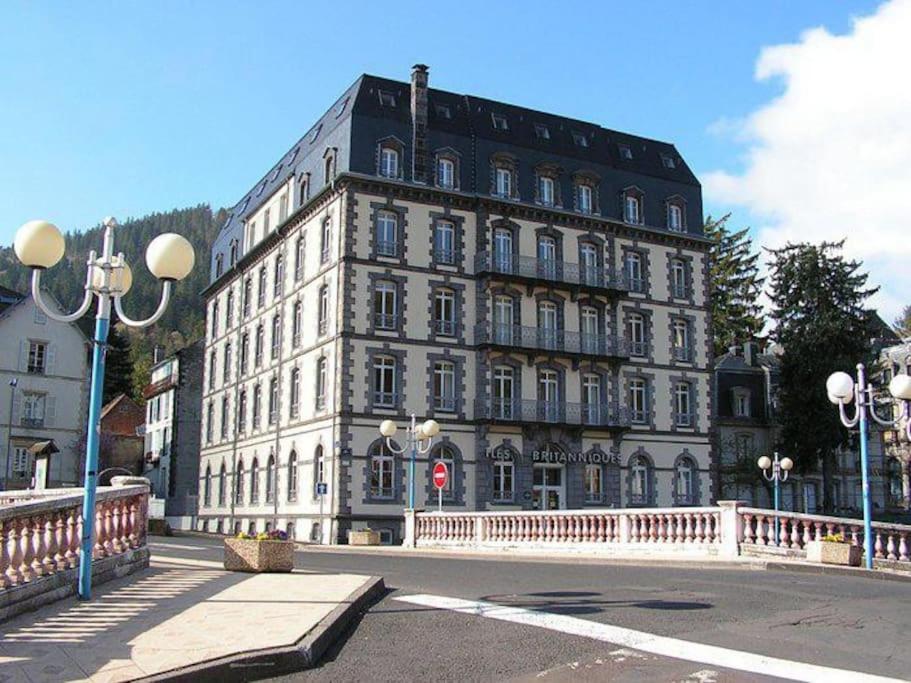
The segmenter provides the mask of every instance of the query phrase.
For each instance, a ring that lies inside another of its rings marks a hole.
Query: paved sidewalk
[[[227,667],[248,665],[269,666],[305,666],[318,657],[334,635],[382,586],[382,579],[362,575],[307,572],[256,575],[223,571],[219,563],[189,558],[157,558],[153,555],[151,569],[95,588],[90,604],[67,599],[4,623],[0,635],[0,681],[35,683],[42,681],[118,681],[133,680],[181,669],[188,677],[215,666]]]

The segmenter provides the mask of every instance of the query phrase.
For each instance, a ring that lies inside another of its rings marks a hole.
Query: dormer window
[[[238,256],[238,243],[236,239],[231,241],[230,246],[230,257],[229,259],[230,267],[234,267],[236,264]]]
[[[735,417],[744,418],[751,417],[750,394],[749,390],[741,387],[738,387],[733,390],[733,411]]]
[[[538,181],[538,199],[539,203],[545,206],[554,206],[554,188],[555,184],[553,178],[549,176],[539,176]]]
[[[507,120],[504,116],[497,114],[491,114],[493,127],[495,130],[506,131],[508,130],[508,124]]]
[[[316,141],[321,131],[322,125],[321,123],[314,128],[309,140],[311,144]]]
[[[623,217],[625,222],[633,224],[643,224],[643,219],[642,203],[643,197],[641,191],[636,188],[629,188],[623,191]]]
[[[510,197],[512,189],[512,172],[509,168],[498,167],[496,170],[496,195],[503,197]]]
[[[435,111],[438,118],[448,120],[452,119],[450,107],[446,105],[441,104],[437,104],[435,107]]]
[[[390,92],[382,90],[378,90],[378,94],[380,105],[386,107],[396,107],[396,100],[394,94]]]
[[[451,158],[441,157],[437,161],[437,185],[443,188],[452,189],[455,185],[455,163]]]
[[[535,124],[535,131],[536,135],[539,139],[548,140],[550,139],[550,135],[549,130],[547,126],[543,124]]]
[[[390,147],[382,147],[380,154],[380,175],[389,178],[399,178],[399,155],[398,151]]]
[[[215,263],[216,264],[215,271],[215,276],[216,278],[220,277],[223,273],[223,254],[216,254]]]
[[[585,184],[579,184],[577,188],[578,208],[580,212],[588,214],[592,213],[593,209],[593,197],[592,186]]]
[[[682,231],[683,225],[682,211],[680,206],[675,204],[670,204],[668,207],[668,228],[673,231]]]
[[[626,144],[618,144],[618,151],[621,158],[624,159],[629,160],[633,159],[633,155],[632,150],[630,146]]]
[[[662,164],[665,168],[670,169],[674,169],[676,166],[675,160],[671,156],[664,154],[661,155]]]
[[[574,144],[580,147],[587,148],[589,144],[588,138],[582,133],[578,131],[572,131],[572,135]]]
[[[336,118],[340,117],[344,111],[347,105],[350,98],[346,97],[337,107],[335,113]]]

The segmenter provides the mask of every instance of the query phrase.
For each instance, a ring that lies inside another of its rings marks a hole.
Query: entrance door
[[[564,508],[563,469],[562,465],[535,465],[533,475],[533,510],[555,510]]]

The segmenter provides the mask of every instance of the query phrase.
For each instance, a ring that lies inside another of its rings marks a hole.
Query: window
[[[683,299],[688,297],[688,288],[687,265],[682,259],[673,259],[671,262],[671,278],[672,276],[671,291],[672,297]]]
[[[271,334],[271,359],[276,359],[279,355],[281,336],[281,323],[280,316],[276,314],[272,317]]]
[[[284,269],[283,258],[282,254],[278,254],[274,264],[274,272],[273,293],[276,298],[281,296],[283,289]]]
[[[299,416],[300,400],[300,372],[299,368],[293,368],[290,375],[289,400],[289,415],[291,419],[295,419]]]
[[[275,488],[275,477],[276,461],[273,455],[270,455],[267,462],[266,481],[266,502],[272,502],[274,498]]]
[[[739,417],[746,418],[751,416],[750,395],[749,390],[738,387],[733,390],[733,409],[735,417]]]
[[[601,378],[598,374],[592,373],[585,373],[582,378],[583,422],[587,424],[597,425],[602,422],[601,417],[602,410],[601,401]]]
[[[331,238],[331,222],[329,218],[326,218],[322,224],[321,241],[321,263],[324,264],[329,261]]]
[[[550,139],[550,135],[549,130],[547,126],[543,124],[534,124],[534,127],[537,138],[541,139],[546,140]]]
[[[580,147],[586,148],[589,146],[589,142],[587,136],[581,132],[576,130],[572,131],[572,136],[574,144]]]
[[[661,156],[662,164],[665,168],[670,169],[675,169],[676,165],[674,158],[668,155],[662,154]]]
[[[675,411],[675,424],[679,427],[694,427],[694,417],[692,413],[691,398],[691,385],[687,382],[677,382],[674,389]]]
[[[647,356],[648,348],[646,337],[646,327],[644,315],[637,313],[631,313],[628,318],[628,336],[630,343],[630,352],[632,356],[639,357]]]
[[[302,327],[303,305],[301,301],[296,301],[293,307],[292,322],[292,344],[294,348],[298,348],[301,343],[301,331]]]
[[[229,290],[226,299],[226,329],[230,329],[232,327],[233,319],[234,297],[234,290]]]
[[[437,159],[437,183],[439,187],[450,189],[455,188],[455,164],[453,160],[449,158],[441,157]]]
[[[651,498],[650,465],[647,459],[642,456],[637,456],[632,459],[630,466],[631,484],[631,504],[638,505],[648,504]]]
[[[207,404],[206,413],[206,439],[207,443],[212,443],[214,439],[214,405],[211,401]]]
[[[628,281],[630,291],[636,293],[645,293],[645,284],[643,264],[643,257],[639,252],[633,251],[626,252],[625,262]]]
[[[511,273],[513,268],[513,236],[510,230],[503,228],[497,228],[494,233],[494,267],[499,272]]]
[[[455,228],[453,222],[442,220],[438,220],[434,226],[434,260],[437,264],[452,265],[455,263]]]
[[[215,260],[216,265],[215,272],[215,277],[218,278],[222,275],[224,270],[223,267],[223,254],[217,254]]]
[[[260,425],[261,409],[261,384],[257,383],[254,387],[253,394],[252,419],[252,429],[258,429]]]
[[[377,329],[394,330],[398,328],[397,303],[397,290],[395,282],[383,281],[377,281],[374,294],[374,324]]]
[[[593,213],[593,191],[591,185],[581,183],[577,185],[577,192],[578,210],[583,213],[588,214]]]
[[[513,489],[514,483],[514,464],[511,459],[498,459],[493,462],[493,502],[511,502],[514,497]]]
[[[258,274],[258,306],[262,308],[265,304],[266,290],[266,282],[267,276],[265,267],[261,267]]]
[[[231,267],[234,267],[236,265],[238,258],[238,244],[237,240],[232,240],[230,244],[229,261]]]
[[[242,460],[238,462],[236,470],[235,490],[234,492],[235,504],[239,505],[243,505],[243,496],[244,476],[245,474],[243,461]]]
[[[27,372],[31,374],[45,374],[47,369],[47,353],[48,345],[43,342],[30,341],[29,346],[27,366]]]
[[[580,253],[581,281],[586,284],[599,284],[602,280],[602,260],[599,247],[595,244],[588,242],[582,242],[580,245]]]
[[[316,406],[317,410],[323,410],[326,406],[327,372],[327,357],[322,357],[317,360],[316,385]]]
[[[441,445],[437,451],[436,456],[430,461],[430,472],[432,472],[433,467],[437,462],[441,462],[446,466],[448,475],[446,485],[442,488],[443,498],[450,500],[453,498],[453,482],[455,475],[455,460],[454,453],[451,447],[446,445]]]
[[[323,285],[319,291],[318,327],[318,333],[320,337],[326,334],[328,329],[329,307],[329,294],[328,285]]]
[[[220,436],[222,440],[226,440],[228,438],[229,430],[229,400],[227,395],[222,397],[221,406],[221,429]]]
[[[554,206],[554,188],[555,186],[553,177],[548,176],[538,176],[538,199],[539,203],[545,206]]]
[[[271,213],[268,207],[264,212],[263,221],[264,233],[267,234],[269,233],[271,225],[270,216]],[[262,186],[265,187],[265,184]]]
[[[602,348],[604,339],[600,336],[600,317],[598,309],[593,306],[585,305],[581,309],[581,323],[580,327],[581,337],[581,348],[584,353],[596,353]]]
[[[696,469],[693,461],[689,458],[681,458],[676,467],[676,477],[675,496],[677,504],[691,504],[695,503],[695,477]]]
[[[247,230],[247,238],[246,251],[249,252],[252,248],[256,241],[256,225],[255,220],[248,225]]]
[[[326,157],[324,164],[324,183],[329,184],[332,180],[334,176],[333,169],[333,158],[331,155]]]
[[[493,331],[494,342],[498,344],[513,345],[514,321],[514,302],[511,296],[505,295],[497,295],[494,300],[493,315],[493,322],[494,326]]]
[[[374,359],[373,364],[373,373],[374,405],[382,407],[395,407],[397,403],[396,386],[396,359],[386,356],[379,356]]]
[[[232,350],[232,346],[230,342],[226,342],[223,353],[223,382],[226,383],[230,382],[231,376]]]
[[[226,502],[227,476],[226,467],[224,463],[222,463],[220,468],[218,486],[218,506],[224,506]]]
[[[248,367],[249,345],[249,332],[244,332],[241,338],[240,357],[240,372],[243,376],[247,373]]]
[[[585,503],[600,503],[603,499],[603,470],[600,464],[586,464],[584,473],[585,481]]]
[[[394,94],[388,91],[382,90],[378,90],[378,94],[380,105],[386,107],[396,107],[396,100]]]
[[[210,353],[209,362],[209,366],[208,387],[210,391],[214,390],[216,382],[217,358],[216,350],[213,349]]]
[[[250,491],[250,504],[257,503],[259,498],[259,470],[258,459],[254,458],[251,465],[250,478],[251,476]]]
[[[500,167],[496,169],[496,195],[503,197],[512,197],[512,171],[509,169]]]
[[[269,412],[268,421],[270,425],[274,425],[277,421],[278,393],[278,383],[276,377],[271,377],[269,383],[269,401],[268,408]]]
[[[678,232],[683,231],[684,224],[683,219],[683,212],[681,206],[677,204],[669,204],[667,210],[667,225],[670,230]]]
[[[393,476],[394,468],[394,456],[384,444],[375,446],[371,458],[370,495],[374,498],[392,499],[394,495],[394,480]]]
[[[279,224],[283,223],[287,219],[288,213],[288,198],[287,194],[282,194],[279,200]]]
[[[288,484],[287,499],[289,502],[293,502],[297,500],[298,488],[298,463],[296,451],[292,450],[289,455],[288,466]]]
[[[453,336],[456,332],[455,311],[455,294],[452,290],[446,289],[440,289],[435,292],[434,299],[434,318],[433,323],[435,333],[439,335]]]
[[[555,279],[557,270],[557,243],[554,237],[547,236],[542,236],[538,238],[537,250],[538,254],[540,275],[549,279]]]
[[[624,219],[626,223],[639,224],[642,222],[641,217],[641,201],[639,195],[628,192],[624,194]]]
[[[538,417],[544,421],[553,422],[559,420],[560,410],[559,387],[558,373],[554,370],[544,369],[539,371],[538,378],[538,400],[539,404]]]
[[[397,150],[390,147],[382,147],[380,151],[380,175],[389,178],[399,178],[399,154]]]
[[[674,360],[688,362],[692,361],[692,351],[690,343],[689,324],[686,320],[676,319],[673,323],[673,338],[674,340],[673,355]]]
[[[237,431],[243,434],[246,430],[247,393],[245,389],[242,389],[238,395],[237,424]]]
[[[620,143],[622,144],[618,144],[618,152],[621,159],[631,160],[633,157],[632,149],[629,145]]]
[[[211,331],[211,338],[213,339],[217,338],[218,334],[219,324],[219,304],[216,300],[212,306]]]
[[[888,459],[886,471],[887,479],[888,507],[903,507],[905,500],[903,490],[903,471],[902,464],[897,458],[893,457]]]
[[[631,414],[631,422],[638,424],[644,424],[648,422],[647,407],[647,381],[643,378],[634,378],[629,381],[629,403]]]
[[[551,301],[541,301],[538,305],[538,342],[541,347],[548,349],[556,349],[559,341],[558,316],[558,312],[557,305]]]
[[[305,255],[305,241],[303,236],[299,236],[295,243],[295,268],[294,275],[295,281],[300,281],[303,277],[304,273]]]
[[[435,110],[436,114],[439,118],[448,120],[452,118],[451,114],[451,110],[448,105],[440,104],[435,104]]]
[[[25,427],[39,428],[45,426],[46,409],[48,402],[45,394],[37,393],[24,392],[22,397],[23,403],[23,410],[20,424]]]
[[[250,277],[245,279],[243,287],[242,302],[243,314],[246,319],[251,314],[252,291],[252,281]]]
[[[433,387],[434,409],[451,412],[456,410],[455,391],[455,367],[454,363],[447,361],[439,361],[434,364]]]
[[[205,507],[209,507],[211,502],[211,481],[212,475],[211,470],[211,466],[207,465],[204,479],[203,496],[203,504]]]
[[[398,227],[398,215],[391,211],[382,210],[378,212],[377,216],[376,235],[376,253],[381,256],[387,256],[394,257],[398,255],[397,231]]]
[[[507,120],[504,116],[497,114],[493,113],[491,114],[492,120],[492,125],[495,130],[506,131],[508,130],[508,124]]]
[[[493,407],[492,416],[496,419],[513,419],[514,405],[514,368],[503,366],[494,367],[493,378]]]

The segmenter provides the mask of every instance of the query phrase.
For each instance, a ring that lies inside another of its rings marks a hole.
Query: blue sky
[[[729,131],[718,132],[717,120],[738,122],[782,94],[781,79],[756,80],[756,64],[763,46],[798,42],[806,29],[822,26],[835,35],[851,31],[851,17],[873,13],[877,2],[767,1],[759,2],[521,3],[464,2],[447,12],[430,3],[354,3],[325,3],[307,2],[3,3],[0,9],[0,229],[0,244],[9,244],[17,227],[29,218],[46,217],[68,230],[88,227],[110,213],[121,218],[204,202],[217,206],[233,204],[360,72],[406,79],[414,62],[429,63],[432,86],[490,97],[675,142],[698,176],[714,171],[743,174],[748,147]],[[706,195],[706,211],[717,214],[732,208],[739,224],[753,223],[756,213]]]

